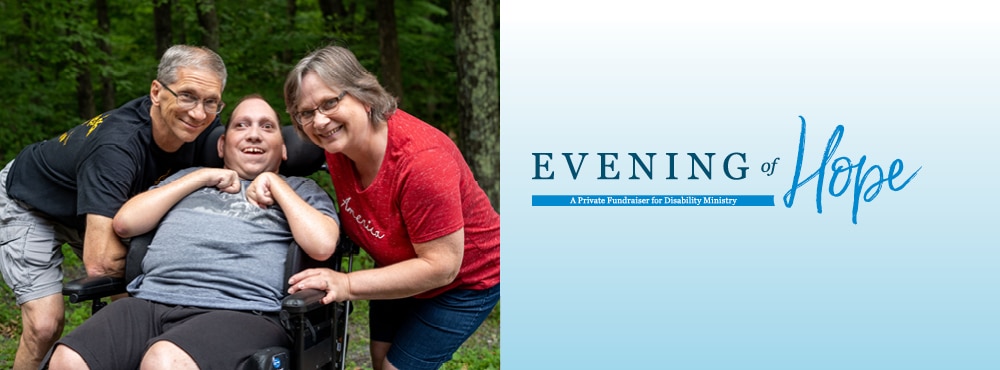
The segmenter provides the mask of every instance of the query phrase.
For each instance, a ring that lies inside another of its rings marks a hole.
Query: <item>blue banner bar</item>
[[[532,195],[532,206],[771,206],[775,205],[773,195]]]

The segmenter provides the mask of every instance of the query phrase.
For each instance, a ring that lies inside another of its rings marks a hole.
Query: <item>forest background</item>
[[[286,74],[306,53],[331,43],[348,47],[398,100],[400,108],[443,130],[454,139],[496,209],[499,201],[499,0],[269,0],[249,2],[233,0],[122,0],[16,1],[0,0],[0,143],[0,166],[7,164],[26,145],[54,137],[96,115],[149,92],[159,58],[165,49],[174,44],[204,45],[220,53],[230,74],[223,98],[230,103],[247,94],[260,93],[280,112],[284,111],[282,88]],[[499,305],[487,322],[444,368],[499,368]],[[6,284],[0,292],[0,366],[7,368],[12,361],[20,330],[20,313]],[[351,367],[367,369],[367,304],[359,301],[352,317]],[[66,333],[89,315],[89,305],[69,305]],[[82,276],[82,269],[70,251],[64,267],[68,278]],[[312,176],[330,191],[328,178],[319,173]],[[283,124],[292,124],[288,114],[280,114]],[[370,261],[362,255],[361,268],[370,267]],[[231,112],[231,105],[221,114],[224,121]]]

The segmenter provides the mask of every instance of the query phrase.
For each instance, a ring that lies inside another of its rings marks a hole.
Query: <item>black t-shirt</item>
[[[143,191],[176,171],[193,166],[216,165],[208,162],[206,152],[217,158],[216,142],[207,143],[214,126],[219,126],[219,117],[193,143],[186,143],[176,152],[166,153],[153,142],[150,114],[151,101],[148,95],[131,101],[116,109],[102,114],[78,126],[55,138],[29,145],[16,157],[9,173],[7,184],[9,196],[21,201],[61,223],[81,230],[85,229],[85,214],[94,214],[112,217],[130,197]]]

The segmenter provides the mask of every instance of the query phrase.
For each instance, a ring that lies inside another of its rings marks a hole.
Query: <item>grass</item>
[[[455,354],[452,359],[441,367],[445,370],[486,369],[500,369],[500,307],[499,303],[484,323]],[[0,369],[11,369],[19,340],[21,323],[20,312],[10,288],[1,283],[2,287],[0,291]],[[368,354],[368,305],[366,301],[355,302],[355,307],[349,322],[350,338],[347,368],[356,370],[371,369],[371,363]],[[63,334],[70,332],[90,316],[90,303],[71,304],[66,300],[66,326]],[[75,254],[65,245],[62,250],[66,257],[64,263],[64,271],[68,279],[83,276],[82,264]],[[355,262],[356,269],[371,267],[370,258],[363,254]]]

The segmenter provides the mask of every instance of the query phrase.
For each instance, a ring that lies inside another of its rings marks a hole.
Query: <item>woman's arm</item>
[[[326,290],[327,294],[323,299],[324,304],[336,301],[378,299],[392,299],[408,297],[449,284],[455,279],[461,267],[464,251],[464,228],[455,232],[428,242],[413,244],[417,257],[388,266],[346,273],[324,268],[306,270],[292,276],[289,281],[291,293],[308,288]]]

